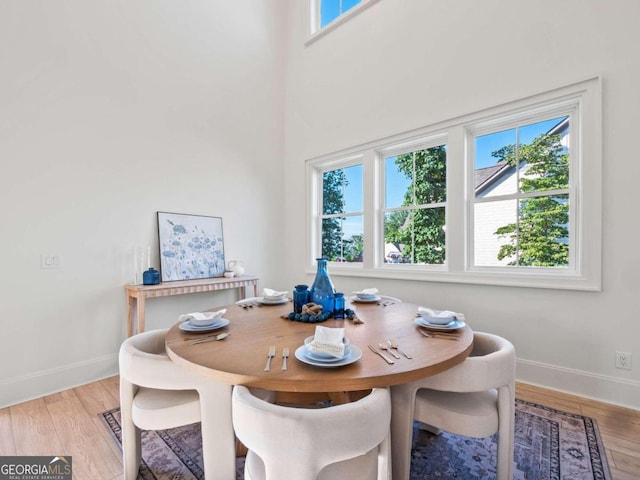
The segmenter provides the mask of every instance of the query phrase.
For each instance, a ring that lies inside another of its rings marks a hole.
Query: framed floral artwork
[[[220,217],[203,216],[162,212],[157,212],[159,240],[160,266],[162,281],[170,281],[219,277],[224,275],[225,267],[222,221]]]

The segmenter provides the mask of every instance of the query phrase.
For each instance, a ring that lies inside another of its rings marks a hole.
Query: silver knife
[[[368,347],[372,350],[371,351],[375,353],[381,357],[389,364],[394,364],[394,361],[382,353],[377,350],[371,345],[369,343]]]

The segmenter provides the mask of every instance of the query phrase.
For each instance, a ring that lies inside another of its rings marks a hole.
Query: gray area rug
[[[516,399],[514,479],[555,480],[611,480],[605,452],[595,420],[588,417],[561,411]],[[434,435],[419,428],[415,425],[411,467],[411,480],[443,479],[482,480],[495,479],[496,445],[495,436],[484,439],[477,439],[449,434]],[[200,424],[159,431],[142,431],[143,461],[138,478],[144,480],[203,479]],[[101,414],[103,420],[116,441],[121,445],[120,413],[118,408]],[[244,458],[237,458],[237,480],[243,479]]]

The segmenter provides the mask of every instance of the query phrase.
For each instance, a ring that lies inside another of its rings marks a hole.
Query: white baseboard
[[[110,354],[104,356],[73,364],[58,367],[26,375],[0,380],[0,409],[6,407],[82,385],[118,374],[118,354]]]
[[[517,359],[517,377],[518,381],[626,407],[640,410],[640,382],[628,380],[522,359]],[[116,353],[89,360],[0,381],[0,408],[3,408],[112,376],[118,374],[118,359]]]
[[[551,389],[625,407],[640,410],[640,382],[632,380],[627,380],[609,376],[532,361],[522,359],[518,359],[516,372],[517,381]]]

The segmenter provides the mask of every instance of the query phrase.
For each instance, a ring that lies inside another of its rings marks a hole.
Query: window
[[[320,8],[319,23],[320,21],[320,28],[323,28],[330,23],[361,2],[361,0],[318,0]]]
[[[339,262],[361,262],[363,255],[362,247],[363,243],[363,219],[362,174],[362,165],[355,165],[346,167],[324,171],[322,175],[322,212],[320,217],[321,221],[321,256],[329,260]]]
[[[318,254],[332,260],[332,275],[342,275],[549,288],[600,290],[601,278],[601,142],[600,81],[596,78],[426,127],[306,162],[310,196],[308,257],[310,270]]]
[[[441,264],[445,263],[445,221],[446,191],[446,145],[438,145],[428,148],[424,148],[403,153],[384,156],[384,172],[385,186],[383,215],[384,219],[384,263]]]
[[[326,33],[360,12],[378,0],[307,0],[308,9],[309,33],[309,37],[308,42],[312,41]]]
[[[474,162],[473,266],[545,267],[570,268],[573,262],[570,257],[571,237],[570,209],[571,201],[569,168],[570,162],[570,115],[524,124],[518,123],[512,128],[474,136]]]

